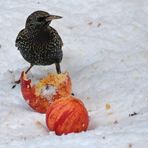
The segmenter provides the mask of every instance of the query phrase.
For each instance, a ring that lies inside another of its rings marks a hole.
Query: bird
[[[30,67],[24,72],[27,73],[28,73],[33,66],[36,65],[48,65],[55,64],[56,70],[59,75],[61,73],[61,69],[60,64],[62,60],[63,56],[63,50],[62,52],[63,42],[60,36],[56,30],[52,27],[50,25],[52,20],[60,19],[62,18],[61,16],[49,14],[50,13],[40,10],[39,10],[30,14],[27,18],[25,26],[18,34],[16,38],[15,45],[17,47],[21,54],[24,59],[29,63],[30,63]],[[19,80],[15,83],[19,82],[17,83],[21,82]]]

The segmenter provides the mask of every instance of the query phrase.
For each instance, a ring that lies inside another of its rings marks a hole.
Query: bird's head
[[[61,16],[53,15],[50,14],[44,11],[36,11],[34,12],[30,15],[28,17],[26,21],[26,28],[31,29],[37,29],[41,30],[39,29],[45,29],[43,28],[48,27],[52,20],[57,19],[63,18]]]

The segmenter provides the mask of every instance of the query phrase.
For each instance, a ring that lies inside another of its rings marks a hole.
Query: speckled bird
[[[30,63],[30,67],[26,70],[26,74],[34,65],[48,65],[55,64],[57,73],[61,73],[60,63],[62,60],[63,54],[62,49],[63,43],[61,38],[56,30],[50,26],[49,26],[52,20],[56,19],[60,19],[62,18],[61,16],[53,15],[43,11],[36,11],[27,17],[25,28],[20,31],[16,39],[16,46],[25,60]]]

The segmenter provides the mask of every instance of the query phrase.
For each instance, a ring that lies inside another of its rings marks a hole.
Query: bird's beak
[[[63,17],[54,15],[49,15],[46,19],[46,21],[50,21],[56,19],[61,19]]]

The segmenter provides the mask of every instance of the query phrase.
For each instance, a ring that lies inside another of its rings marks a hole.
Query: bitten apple
[[[68,73],[54,74],[49,74],[49,75],[45,77],[36,84],[34,85],[31,84],[31,80],[29,79],[27,79],[25,72],[22,72],[20,80],[21,90],[22,94],[24,98],[30,106],[31,107],[36,111],[42,113],[46,113],[48,106],[55,100],[59,99],[63,97],[69,96],[71,93],[71,81],[69,76]]]
[[[56,134],[59,135],[71,133],[77,133],[82,131],[86,131],[88,127],[89,120],[88,113],[83,103],[78,99],[72,96],[67,96],[69,97],[62,98],[53,102],[49,107],[46,114],[46,124],[49,130],[51,131],[55,131]]]

